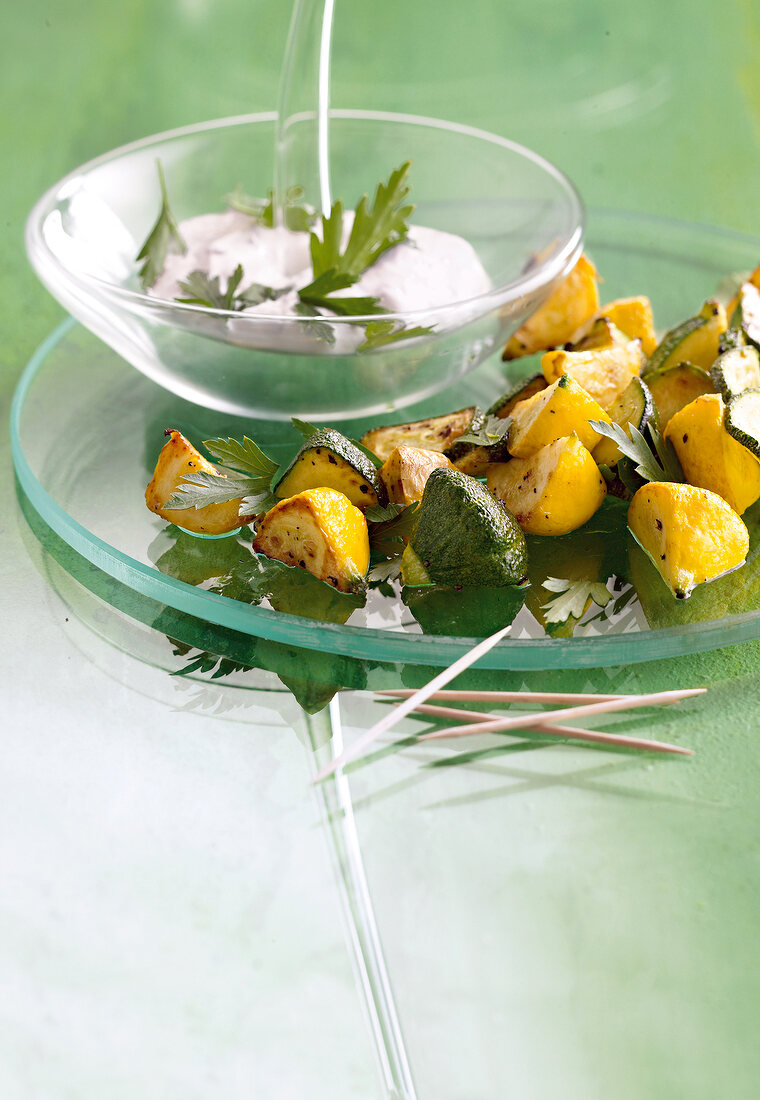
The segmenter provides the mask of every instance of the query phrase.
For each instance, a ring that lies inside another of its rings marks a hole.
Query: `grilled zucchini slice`
[[[728,349],[721,354],[711,368],[710,375],[715,388],[726,400],[747,390],[760,389],[760,355],[755,347],[746,345]]]
[[[660,425],[666,426],[672,416],[701,395],[716,392],[710,375],[700,367],[684,362],[646,374],[646,383],[650,390]]]
[[[340,433],[332,429],[323,429],[314,433],[303,445],[293,460],[274,485],[273,492],[279,498],[289,498],[310,489],[324,487],[334,489],[342,493],[357,507],[371,507],[387,503],[386,490],[378,471],[370,459],[354,444]]]
[[[498,398],[486,411],[487,415],[496,416],[500,418],[508,417],[517,403],[547,388],[548,384],[542,373],[537,373],[525,381],[520,381],[509,390]]]
[[[725,426],[727,433],[760,460],[760,388],[752,388],[729,398],[725,412]]]
[[[363,514],[344,494],[331,488],[320,487],[307,490],[280,502],[265,515],[260,524],[253,542],[253,550],[266,556],[306,570],[340,591],[354,591],[361,588],[369,563],[369,544],[367,524]]]
[[[747,340],[756,347],[760,348],[760,290],[753,281],[742,284],[738,296],[738,302],[732,322],[739,325]]]
[[[398,446],[415,447],[442,453],[470,428],[475,414],[481,412],[474,405],[442,416],[391,426],[382,426],[369,430],[362,438],[361,443],[384,462]]]
[[[684,321],[674,328],[668,331],[649,358],[643,372],[645,378],[652,372],[670,367],[682,362],[689,362],[708,371],[717,357],[720,337],[727,327],[726,313],[724,307],[716,300],[711,299],[706,302],[698,314]]]
[[[609,411],[609,415],[612,422],[619,425],[630,436],[630,424],[642,431],[653,416],[654,406],[650,390],[641,378],[637,376],[632,378],[627,388],[615,401]],[[596,463],[610,467],[615,466],[623,455],[615,442],[607,437],[602,437],[594,448],[593,456]]]
[[[747,527],[736,513],[719,494],[692,485],[658,482],[645,485],[634,496],[628,511],[628,526],[637,542],[648,555],[675,596],[681,599],[688,597],[697,585],[713,580],[742,565],[750,548]]]
[[[630,338],[623,332],[606,316],[599,316],[592,321],[588,330],[583,332],[581,336],[577,336],[573,342],[565,345],[565,350],[573,352],[599,350],[625,344]]]

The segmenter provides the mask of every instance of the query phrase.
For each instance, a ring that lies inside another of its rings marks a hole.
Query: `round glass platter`
[[[241,601],[199,585],[214,574],[197,559],[223,557],[235,540],[198,540],[177,531],[146,510],[143,494],[168,428],[177,428],[193,442],[221,436],[252,437],[277,461],[285,461],[296,452],[301,438],[289,424],[244,420],[188,403],[150,382],[73,321],[64,322],[41,346],[22,375],[11,410],[11,438],[15,469],[21,488],[46,524],[82,557],[135,592],[222,628],[299,647],[373,661],[446,666],[473,646],[473,637],[492,632],[426,633],[426,620],[400,601],[371,591],[366,607],[356,610],[345,624],[312,619]],[[481,660],[478,667],[513,670],[600,667],[681,655],[760,638],[760,513],[745,515],[753,542],[746,567],[699,590],[687,601],[675,601],[656,576],[645,575],[650,563],[636,560],[636,549],[625,535],[625,509],[619,507],[613,518],[621,536],[618,562],[607,563],[595,580],[609,584],[609,608],[588,607],[574,620],[548,624],[540,608],[551,592],[517,612],[510,635]],[[709,227],[603,210],[590,212],[586,247],[601,275],[603,300],[643,293],[651,298],[658,328],[664,330],[693,313],[733,274],[750,270],[760,259],[760,241]],[[505,364],[493,356],[467,379],[416,406],[368,420],[346,421],[344,431],[356,438],[376,423],[397,423],[477,404],[486,408],[518,378],[536,372],[536,360]],[[609,531],[594,518],[573,541],[540,540],[552,559],[546,576],[573,578],[572,558],[584,562],[594,557],[593,543],[610,544]]]

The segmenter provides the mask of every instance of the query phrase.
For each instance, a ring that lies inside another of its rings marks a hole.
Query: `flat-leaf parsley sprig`
[[[170,208],[163,168],[159,159],[157,165],[161,198],[161,206],[158,218],[136,258],[138,262],[143,260],[144,262],[138,273],[143,289],[151,287],[162,273],[168,253],[172,251],[184,254],[187,250],[187,246],[180,232],[174,216]]]
[[[179,510],[192,507],[201,508],[211,504],[224,503],[242,497],[239,515],[246,516],[267,510],[277,502],[270,489],[273,476],[279,469],[279,465],[263,452],[253,440],[245,436],[242,441],[229,438],[221,438],[205,441],[203,445],[214,459],[220,463],[215,474],[198,471],[185,475],[176,491],[165,506],[167,510]]]
[[[630,437],[619,424],[590,421],[590,426],[597,432],[615,442],[621,452],[635,463],[635,470],[644,480],[652,482],[670,482],[683,483],[684,477],[677,455],[670,441],[664,439],[656,427],[649,424],[648,428],[654,449],[650,446],[643,434],[632,424],[628,425]]]

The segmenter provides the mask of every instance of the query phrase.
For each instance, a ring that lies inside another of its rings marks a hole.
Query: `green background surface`
[[[16,504],[6,435],[2,443],[3,764],[0,785],[0,1094],[9,1100],[329,1097],[333,1100],[383,1096],[345,942],[327,835],[307,785],[310,763],[296,704],[267,673],[228,687],[167,677],[171,654],[154,657],[149,638],[74,585],[33,539]],[[754,1098],[760,1073],[756,1025],[760,1000],[759,643],[637,668],[526,678],[525,685],[636,691],[708,685],[707,698],[649,720],[619,719],[613,726],[693,746],[694,760],[668,762],[557,748],[482,757],[468,768],[425,767],[410,753],[387,756],[352,779],[362,853],[419,1097],[441,1100]],[[760,235],[760,15],[753,1],[642,4],[451,2],[337,2],[332,104],[431,114],[481,126],[531,145],[570,174],[588,204],[669,215]],[[3,32],[2,215],[0,402],[4,421],[14,384],[31,353],[63,315],[25,264],[23,218],[40,192],[79,163],[128,140],[202,119],[272,108],[290,11],[284,2],[44,3],[33,0],[6,13]],[[353,693],[344,702],[348,739],[381,712],[366,694]]]

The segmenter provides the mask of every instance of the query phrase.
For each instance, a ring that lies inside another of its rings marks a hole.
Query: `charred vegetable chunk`
[[[749,547],[749,536],[744,522],[722,497],[706,489],[684,484],[658,482],[644,485],[634,496],[628,511],[628,525],[636,540],[647,553],[676,597],[686,599],[697,585],[713,580],[743,564]]]
[[[727,404],[724,416],[726,430],[730,436],[752,453],[756,458],[760,459],[760,389],[749,389],[730,398]]]
[[[562,350],[548,352],[542,357],[541,366],[547,382],[551,383],[563,375],[570,375],[606,412],[627,386],[632,378],[639,374],[644,361],[640,341],[634,340],[618,346],[587,351],[570,352]]]
[[[167,509],[166,504],[181,486],[183,477],[197,473],[218,473],[217,468],[200,454],[178,430],[171,429],[166,432],[170,437],[160,453],[152,479],[146,489],[145,496],[147,507],[165,520],[191,532],[206,535],[219,535],[233,531],[253,520],[253,515],[241,516],[242,497],[227,502],[210,504],[201,508]]]
[[[481,483],[457,470],[437,469],[429,476],[421,502],[417,526],[408,546],[402,573],[405,583],[428,583],[425,579],[443,585],[496,587],[521,583],[527,572],[527,550],[524,536],[515,518]],[[423,572],[414,571],[412,554],[421,564]]]
[[[509,452],[516,457],[525,457],[535,453],[543,447],[556,440],[575,433],[584,445],[591,451],[601,437],[588,423],[592,420],[609,421],[609,417],[586,391],[568,375],[564,375],[544,390],[518,403],[513,410],[508,442]]]
[[[345,495],[331,488],[314,488],[280,502],[265,515],[258,528],[253,544],[255,551],[293,566],[302,568],[340,591],[352,591],[361,586],[369,564],[369,543],[367,526],[363,513],[351,503]]]
[[[715,388],[709,374],[701,368],[686,362],[682,362],[656,371],[646,373],[646,383],[650,390],[660,425],[664,429],[672,417],[698,397],[715,392]]]
[[[537,373],[526,381],[519,382],[495,401],[486,411],[487,415],[503,418],[509,417],[516,404],[547,388],[547,383],[542,373]]]
[[[426,482],[434,469],[441,468],[451,468],[451,464],[447,458],[439,452],[403,446],[395,449],[385,462],[380,473],[387,492],[388,500],[394,503],[407,505],[422,498]]]
[[[599,310],[599,314],[627,336],[629,340],[640,339],[644,356],[650,356],[657,345],[651,302],[647,296],[638,296],[617,299],[603,305]]]
[[[720,495],[739,515],[760,497],[760,461],[741,443],[729,434],[724,423],[724,404],[719,394],[708,394],[698,398],[672,417],[665,430],[665,438],[670,439],[677,454],[686,479],[691,485],[702,487]]]
[[[396,447],[403,446],[442,452],[453,444],[457,438],[469,429],[478,410],[473,406],[446,415],[398,425],[378,427],[370,430],[362,438],[361,443],[384,462]]]
[[[312,488],[328,487],[344,494],[357,507],[372,507],[385,504],[387,500],[384,486],[373,463],[358,447],[340,433],[331,429],[323,429],[312,435],[303,445],[294,459],[274,485],[274,494],[280,498],[288,498]]]
[[[717,300],[708,300],[697,315],[688,319],[666,333],[648,360],[644,372],[645,377],[652,371],[665,369],[682,362],[688,362],[705,370],[709,370],[718,354],[720,337],[727,327],[727,319],[724,307]]]
[[[529,317],[507,343],[502,359],[510,360],[558,346],[572,340],[577,330],[596,314],[599,306],[598,281],[596,270],[586,256],[582,255],[575,266],[543,305]]]
[[[760,355],[755,347],[746,345],[730,348],[721,354],[711,368],[710,375],[715,388],[726,400],[747,390],[760,388]]]
[[[606,484],[591,454],[576,436],[569,436],[549,444],[530,457],[514,459],[507,464],[496,464],[490,467],[487,480],[488,489],[505,504],[525,532],[537,535],[564,535],[586,523],[602,504],[606,494]]]

